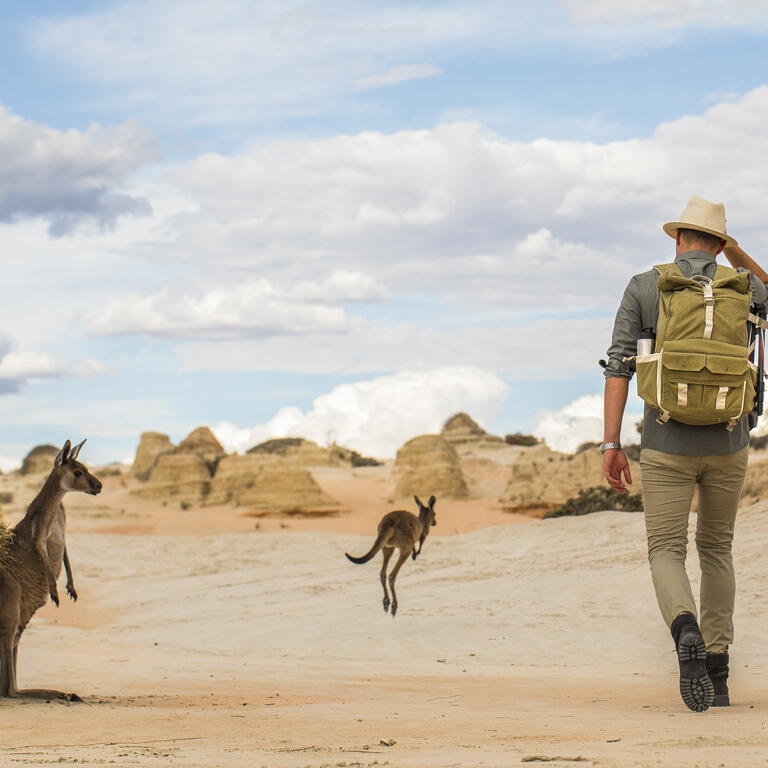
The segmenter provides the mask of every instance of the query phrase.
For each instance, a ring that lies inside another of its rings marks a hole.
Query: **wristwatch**
[[[608,450],[622,450],[621,442],[605,442],[600,445],[600,449],[603,454]]]

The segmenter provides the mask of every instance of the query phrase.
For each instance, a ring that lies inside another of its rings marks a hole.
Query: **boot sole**
[[[714,686],[708,675],[706,667],[706,646],[700,635],[698,637],[689,635],[689,639],[680,643],[677,650],[680,669],[680,693],[683,701],[688,708],[695,712],[704,712],[714,704]]]

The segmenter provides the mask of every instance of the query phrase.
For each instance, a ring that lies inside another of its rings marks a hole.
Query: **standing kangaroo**
[[[361,557],[354,557],[346,553],[346,557],[353,563],[362,564],[372,559],[379,550],[383,549],[383,562],[380,574],[381,583],[384,591],[383,606],[386,613],[390,606],[390,598],[387,588],[387,566],[395,548],[399,548],[399,557],[389,576],[389,585],[392,593],[391,604],[391,614],[395,616],[398,604],[395,589],[395,580],[399,571],[410,553],[414,561],[420,553],[431,526],[436,525],[434,506],[436,500],[435,496],[431,496],[426,507],[416,495],[414,498],[419,508],[419,517],[405,510],[396,510],[388,513],[381,520],[378,526],[378,535],[370,551]],[[416,545],[417,541],[419,546],[417,552]]]
[[[62,499],[68,491],[78,491],[97,496],[103,484],[76,460],[85,440],[74,448],[68,439],[55,459],[53,468],[39,493],[29,506],[24,517],[11,531],[11,536],[0,561],[0,697],[59,698],[67,700],[81,700],[77,695],[48,689],[33,689],[21,690],[17,689],[17,662],[20,637],[35,612],[45,604],[48,594],[58,607],[59,599],[56,583],[63,564],[67,575],[66,589],[72,599],[77,600],[67,551],[65,535],[66,521]]]

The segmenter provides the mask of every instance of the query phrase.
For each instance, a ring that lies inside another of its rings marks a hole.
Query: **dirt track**
[[[81,599],[76,605],[42,609],[21,641],[21,685],[58,687],[82,694],[86,704],[0,702],[2,733],[0,765],[68,763],[203,766],[482,766],[595,764],[602,766],[758,766],[768,760],[768,669],[762,637],[767,629],[765,581],[768,519],[754,508],[741,514],[738,537],[740,593],[731,708],[695,715],[685,710],[676,691],[675,657],[652,597],[639,514],[602,513],[585,518],[537,521],[427,540],[422,558],[405,566],[399,580],[401,608],[396,620],[382,613],[376,564],[355,567],[343,558],[343,551],[364,551],[371,537],[336,533],[297,532],[135,537],[110,534],[71,534],[70,549]]]

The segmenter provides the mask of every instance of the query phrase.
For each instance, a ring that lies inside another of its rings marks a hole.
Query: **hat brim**
[[[739,244],[736,239],[725,233],[710,229],[690,223],[677,221],[678,222],[669,222],[663,225],[663,231],[671,237],[675,238],[678,229],[689,229],[703,232],[720,238],[726,241],[726,246],[735,246]]]

